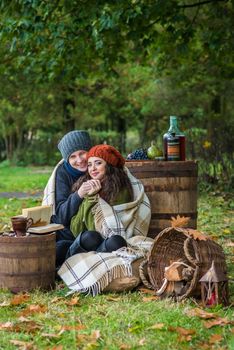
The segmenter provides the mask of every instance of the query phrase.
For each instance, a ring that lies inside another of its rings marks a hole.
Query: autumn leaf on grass
[[[37,322],[30,320],[26,320],[28,321],[21,321],[17,323],[16,323],[15,327],[15,331],[20,332],[22,332],[34,334],[34,333],[42,328]]]
[[[186,310],[186,314],[189,316],[196,316],[200,318],[207,319],[219,317],[216,315],[218,314],[207,312],[204,310],[199,308],[195,308],[187,311]]]
[[[82,330],[88,328],[84,325],[82,324],[79,324],[75,325],[66,325],[60,326],[60,330],[67,331],[73,331],[73,330],[77,331]]]
[[[63,350],[63,346],[62,345],[58,345],[57,347],[57,345],[53,347],[48,350]]]
[[[82,349],[86,349],[89,350],[97,348],[99,344],[97,342],[101,336],[99,330],[95,330],[90,334],[92,335],[82,334],[78,334],[76,338],[77,341],[79,345],[82,344]]]
[[[140,347],[141,346],[144,346],[146,341],[146,338],[141,338],[143,339],[140,339],[138,343]]]
[[[160,300],[160,297],[158,296],[152,295],[154,296],[143,297],[142,300],[144,302],[150,302],[151,301]]]
[[[77,297],[75,297],[71,299],[70,300],[65,302],[66,305],[70,306],[79,305],[79,298]]]
[[[26,342],[13,339],[14,340],[10,340],[10,343],[16,346],[20,349],[25,350],[33,350],[37,348],[33,345],[34,344],[30,342]]]
[[[50,303],[57,303],[61,301],[64,301],[64,298],[62,297],[56,297],[52,299]]]
[[[141,287],[137,290],[145,294],[148,294],[155,295],[155,290],[150,289]]]
[[[0,307],[7,307],[11,305],[9,301],[5,301],[1,303],[0,302]]]
[[[209,340],[209,344],[216,344],[218,342],[222,341],[223,339],[222,335],[218,334],[214,334],[210,336]]]
[[[1,323],[0,324],[0,330],[4,330],[13,331],[14,329],[14,325],[13,323],[8,321],[9,322]]]
[[[36,313],[45,313],[47,311],[47,307],[43,305],[30,305],[26,308],[21,312],[20,311],[20,316],[25,316]]]
[[[227,318],[223,318],[219,317],[213,320],[207,321],[203,323],[205,328],[209,329],[210,328],[214,326],[223,326],[229,324],[234,324],[234,321],[228,320]]]
[[[176,227],[182,227],[187,226],[188,223],[190,219],[190,217],[186,217],[182,216],[182,217],[179,215],[175,216],[177,217],[171,217],[171,226],[175,228]]]
[[[110,301],[117,302],[121,300],[121,298],[119,297],[112,297],[110,296],[105,298],[107,299],[105,300]]]
[[[129,345],[125,344],[121,344],[119,347],[119,350],[128,350],[133,348]]]
[[[16,295],[11,299],[10,304],[16,306],[14,305],[19,305],[24,303],[30,299],[30,295],[26,294],[17,294],[19,295]]]
[[[192,339],[192,335],[196,334],[196,331],[192,329],[186,329],[182,327],[170,327],[172,326],[168,327],[168,330],[171,331],[176,331],[178,334],[178,341],[182,342],[185,341],[190,341]]]
[[[147,330],[152,329],[156,329],[160,330],[164,327],[164,323],[157,323],[147,328]]]
[[[58,338],[62,335],[58,333],[59,334],[51,333],[42,333],[41,335],[42,337],[51,338]]]

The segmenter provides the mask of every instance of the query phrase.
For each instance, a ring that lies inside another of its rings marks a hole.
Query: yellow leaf
[[[207,149],[211,147],[211,142],[206,140],[203,144],[203,148]]]
[[[228,234],[232,233],[231,232],[230,229],[225,229],[224,228],[223,233]]]
[[[164,323],[157,323],[147,328],[147,330],[150,329],[159,329],[159,330],[163,328],[164,327]]]

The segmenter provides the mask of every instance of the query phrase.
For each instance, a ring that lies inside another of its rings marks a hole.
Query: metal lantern
[[[201,286],[201,294],[202,302],[203,306],[208,306],[220,304],[227,305],[229,304],[228,295],[228,279],[227,277],[221,269],[216,269],[215,265],[213,260],[210,268],[206,273],[200,280]]]

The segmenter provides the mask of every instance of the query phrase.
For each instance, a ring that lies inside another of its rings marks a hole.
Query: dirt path
[[[36,198],[41,197],[42,199],[43,193],[42,191],[38,191],[36,192],[31,193],[29,192],[0,192],[0,198],[18,198],[16,199],[25,198]]]

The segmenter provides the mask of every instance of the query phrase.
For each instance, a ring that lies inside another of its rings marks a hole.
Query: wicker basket
[[[215,266],[226,274],[227,272],[225,257],[223,250],[217,243],[208,238],[204,238],[204,234],[200,239],[192,235],[199,232],[191,229],[187,229],[178,227],[170,227],[163,230],[156,238],[149,254],[147,268],[150,282],[158,295],[164,296],[173,296],[177,300],[181,300],[186,297],[192,296],[199,297],[200,295],[200,289],[199,280],[208,270],[211,266],[213,260],[215,265]],[[165,272],[169,266],[173,266],[180,267],[180,273],[175,276],[178,278],[171,279],[170,283],[166,283]]]

